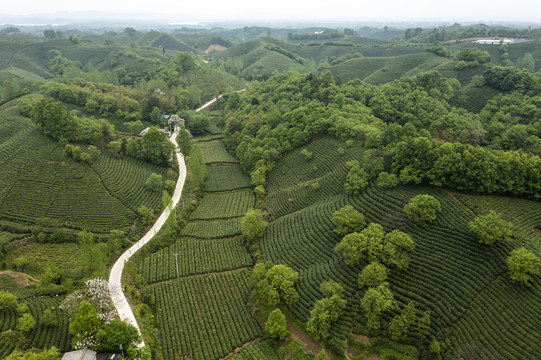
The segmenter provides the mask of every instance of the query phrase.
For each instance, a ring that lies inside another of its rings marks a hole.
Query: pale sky
[[[0,8],[0,14],[18,15],[44,13],[71,12],[94,10],[109,12],[152,13],[174,15],[179,15],[179,20],[258,20],[262,19],[271,20],[402,20],[462,20],[485,21],[518,20],[541,22],[541,0],[491,1],[481,0],[324,0],[307,1],[303,0],[271,0],[267,1],[255,0],[157,0],[153,1],[99,0],[20,0],[18,1],[4,1]]]

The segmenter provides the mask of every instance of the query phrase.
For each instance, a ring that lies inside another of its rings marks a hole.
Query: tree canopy
[[[287,327],[287,323],[285,315],[278,309],[274,309],[269,315],[266,323],[265,324],[265,330],[271,338],[283,339],[288,335]]]
[[[512,251],[506,261],[511,278],[513,281],[521,283],[526,286],[531,285],[532,276],[541,274],[541,259],[530,250],[522,247]]]
[[[387,282],[385,282],[375,287],[369,288],[365,293],[365,294],[361,301],[361,306],[367,317],[367,327],[370,329],[379,329],[381,325],[380,322],[380,317],[382,313],[390,310],[395,307],[394,297]]]
[[[510,241],[513,233],[512,228],[512,224],[503,219],[495,212],[491,210],[488,214],[478,216],[472,221],[468,223],[468,227],[478,238],[480,243],[487,245],[493,246],[498,243],[504,241]]]
[[[241,225],[242,233],[249,243],[253,243],[256,242],[262,238],[266,227],[268,223],[264,218],[263,212],[258,209],[251,209],[242,217],[241,221]]]
[[[418,195],[410,199],[410,200],[404,207],[404,212],[411,220],[421,224],[433,222],[437,217],[437,213],[441,211],[441,204],[437,199],[430,195],[422,194],[424,195]]]
[[[366,226],[366,222],[364,216],[356,210],[351,205],[347,205],[333,213],[332,221],[335,226],[334,232],[340,236],[344,236],[350,233],[360,231]]]
[[[372,223],[360,232],[352,233],[345,236],[340,243],[335,246],[335,250],[344,256],[344,262],[348,265],[358,264],[362,261],[367,260],[370,262],[381,262],[389,265],[393,265],[400,269],[407,268],[409,260],[407,253],[414,249],[414,243],[410,236],[398,230],[394,230],[386,234],[385,233],[382,226],[378,224]]]
[[[299,295],[293,286],[298,278],[298,273],[286,265],[281,264],[275,265],[269,261],[265,263],[259,263],[255,266],[250,279],[255,288],[256,295],[263,303],[271,306],[275,306],[282,302],[286,304],[291,304],[299,299]]]

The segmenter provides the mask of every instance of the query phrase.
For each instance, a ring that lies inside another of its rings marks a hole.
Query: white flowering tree
[[[85,281],[86,288],[72,292],[65,300],[59,308],[66,310],[70,313],[70,317],[73,317],[78,310],[82,302],[85,301],[91,304],[96,310],[99,319],[105,326],[116,317],[116,310],[112,302],[107,280],[99,277]]]

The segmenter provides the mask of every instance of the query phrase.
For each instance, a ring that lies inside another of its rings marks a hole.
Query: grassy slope
[[[528,233],[527,237],[521,235],[512,243],[490,249],[480,245],[467,229],[467,222],[473,219],[475,212],[482,212],[491,207],[484,199],[497,199],[493,197],[472,197],[467,200],[436,188],[403,186],[390,190],[382,190],[372,184],[359,196],[348,196],[341,191],[345,177],[345,162],[350,156],[359,157],[351,147],[342,158],[338,155],[337,148],[346,146],[333,138],[321,138],[306,146],[313,152],[313,160],[306,162],[298,150],[286,155],[269,175],[266,208],[275,220],[271,222],[262,242],[262,248],[265,259],[290,265],[301,274],[296,287],[302,297],[291,309],[302,321],[307,321],[312,304],[322,296],[318,289],[320,283],[330,278],[344,284],[348,295],[350,311],[340,319],[331,331],[331,338],[344,339],[352,324],[355,332],[364,331],[359,322],[362,317],[359,304],[362,293],[358,293],[357,276],[362,267],[349,267],[344,264],[341,256],[334,252],[333,247],[340,239],[333,233],[331,220],[333,212],[349,203],[364,214],[368,221],[381,223],[388,232],[397,227],[411,235],[416,244],[409,269],[402,272],[394,270],[390,278],[391,287],[400,305],[413,300],[419,310],[430,310],[432,315],[432,334],[450,338],[454,348],[466,358],[475,358],[479,349],[488,352],[489,356],[522,359],[541,356],[541,344],[533,339],[541,334],[541,282],[538,278],[531,290],[509,282],[504,260],[510,250],[522,244],[539,244],[540,235],[531,231],[532,224],[541,224],[541,211],[539,203],[525,200],[513,207],[518,234]],[[434,196],[442,203],[443,210],[434,224],[422,228],[411,223],[403,216],[402,207],[411,197],[424,192]],[[519,218],[521,208],[528,207],[527,221]],[[505,209],[506,199],[501,198],[496,209]],[[321,187],[315,191],[309,184],[318,181]],[[471,204],[485,204],[480,209]],[[391,313],[384,318],[390,320]]]

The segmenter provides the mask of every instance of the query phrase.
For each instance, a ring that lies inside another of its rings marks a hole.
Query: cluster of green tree
[[[43,34],[46,39],[61,38],[63,37],[63,33],[61,31],[57,31],[49,29],[43,31]]]
[[[288,334],[286,317],[278,307],[285,304],[290,305],[298,300],[299,296],[293,285],[298,279],[298,273],[286,265],[274,265],[270,260],[265,263],[260,262],[255,266],[250,278],[250,280],[254,287],[254,292],[256,297],[263,305],[268,310],[269,314],[265,326],[265,331],[270,338],[284,339]]]
[[[34,124],[43,130],[45,134],[57,140],[83,142],[95,144],[103,143],[116,136],[114,126],[104,119],[99,119],[84,117],[78,117],[67,109],[62,103],[50,98],[42,99],[36,102],[28,98],[23,100],[18,103],[19,109],[23,115],[31,117]]]
[[[181,118],[185,120],[185,127],[189,130],[192,135],[202,135],[206,133],[206,130],[209,124],[209,120],[207,112],[198,112],[191,110],[192,111],[185,110],[187,111],[182,111],[178,113]]]
[[[0,30],[0,33],[5,34],[9,34],[20,33],[20,29],[16,27],[12,26],[8,26]]]
[[[87,152],[83,152],[80,146],[74,146],[70,144],[66,144],[64,148],[64,153],[69,156],[76,160],[87,164],[91,164],[97,156],[98,156],[102,153],[93,145],[88,146]]]
[[[484,141],[493,147],[509,150],[514,150],[523,149],[537,155],[541,154],[541,122],[538,120],[541,116],[541,93],[534,95],[529,95],[519,91],[515,91],[505,95],[501,94],[496,96],[488,102],[479,115],[479,119],[486,132],[484,136]]]
[[[509,194],[537,198],[541,197],[541,184],[540,180],[541,160],[538,156],[518,151],[491,150],[486,148],[457,143],[443,143],[423,137],[416,137],[399,143],[395,145],[392,168],[394,172],[398,174],[402,182],[414,184],[427,183],[448,188],[454,190],[465,191],[480,194]]]
[[[341,38],[345,37],[344,33],[334,29],[326,29],[321,32],[311,34],[307,33],[287,33],[288,40],[298,41],[301,40],[321,40]]]
[[[151,162],[152,163],[164,166],[169,166],[174,160],[173,156],[176,149],[173,143],[170,141],[165,133],[157,128],[151,127],[143,136],[142,138],[136,137],[124,137],[120,140],[110,141],[107,145],[107,149],[116,155],[126,156]]]
[[[350,42],[334,41],[326,41],[324,42],[312,42],[306,43],[306,46],[316,46],[320,47],[329,46],[336,46],[353,47],[358,46],[355,44]]]
[[[470,67],[475,67],[481,64],[485,64],[490,62],[491,58],[490,54],[486,51],[482,51],[476,48],[464,48],[455,54],[455,58],[460,62],[456,65],[457,69],[461,70]]]
[[[99,311],[89,302],[83,301],[79,306],[76,314],[70,322],[69,331],[72,336],[72,347],[76,349],[91,349],[103,353],[117,353],[121,348],[127,359],[139,358],[141,354],[137,347],[141,340],[138,330],[134,326],[119,320],[115,320],[103,319]]]
[[[483,71],[483,77],[485,81],[485,84],[501,91],[519,91],[533,95],[541,94],[541,80],[531,74],[527,70],[521,69],[521,70],[511,67],[504,67],[492,66]]]
[[[269,43],[265,44],[265,49],[278,52],[279,53],[301,64],[305,63],[304,62],[304,59],[296,54],[279,46],[275,44]]]
[[[82,231],[69,233],[63,242],[75,242],[80,245],[82,256],[80,260],[79,265],[70,269],[63,269],[52,263],[47,264],[43,273],[40,277],[40,281],[37,285],[36,290],[39,294],[46,295],[52,295],[65,294],[70,292],[82,285],[82,279],[90,275],[95,276],[107,276],[107,266],[114,262],[120,251],[131,244],[127,240],[124,232],[117,230],[112,230],[110,234],[97,236],[88,231]],[[35,235],[37,241],[44,243],[58,243],[60,240],[55,240],[56,232],[49,234],[45,232],[40,232]],[[23,260],[29,265],[32,259],[22,256]],[[22,271],[27,270],[23,266]]]
[[[144,71],[143,78],[147,80],[154,79],[161,79],[167,82],[168,86],[176,86],[181,85],[182,76],[191,70],[195,70],[198,66],[193,55],[187,52],[179,52],[175,58],[170,60],[167,64],[160,64]]]
[[[19,84],[16,80],[12,79],[7,79],[3,81],[3,86],[0,86],[0,104],[2,104],[13,99],[18,97],[29,93],[29,90],[25,88],[21,88]]]
[[[244,169],[252,174],[252,185],[265,186],[265,174],[282,154],[307,143],[314,135],[326,133],[369,148],[385,149],[386,164],[392,163],[392,170],[405,183],[429,183],[454,189],[478,193],[499,193],[538,197],[541,184],[539,180],[539,157],[525,153],[521,149],[530,149],[531,145],[523,144],[518,151],[497,150],[514,135],[504,127],[492,126],[489,141],[485,138],[488,118],[484,125],[477,116],[464,110],[451,107],[448,102],[460,86],[456,79],[446,79],[434,71],[407,78],[379,87],[354,80],[338,86],[329,72],[321,77],[291,73],[276,75],[241,95],[233,94],[228,98],[228,110],[224,141],[229,150],[235,153]],[[493,149],[477,145],[491,145]],[[535,119],[525,120],[535,124]],[[363,177],[360,171],[357,177]]]
[[[334,213],[332,221],[335,226],[334,232],[343,237],[340,243],[335,246],[335,250],[344,256],[344,262],[348,265],[354,265],[368,262],[359,275],[358,282],[360,288],[365,290],[360,304],[366,316],[366,325],[369,330],[376,330],[382,327],[381,314],[397,308],[394,296],[387,281],[390,271],[389,267],[393,267],[399,270],[407,269],[409,262],[409,253],[414,249],[414,242],[408,234],[398,230],[394,230],[386,234],[381,225],[372,223],[367,226],[363,215],[348,204]],[[342,289],[338,284],[328,284],[324,283],[321,290],[328,297],[319,305],[317,301],[306,328],[320,341],[326,338],[332,320],[336,320],[347,303],[339,297]],[[417,334],[422,346],[430,329],[430,312],[426,311],[423,316],[417,319],[414,302],[410,302],[387,326],[387,332],[390,338],[396,341],[406,337],[407,333],[417,324]],[[435,217],[434,201],[440,206],[436,199],[427,195],[420,195],[410,200],[403,211],[415,221],[433,221]],[[325,317],[314,322],[315,314],[321,313],[324,306],[329,309]]]
[[[405,32],[405,40],[413,42],[433,43],[439,41],[459,40],[476,37],[511,37],[522,36],[528,38],[538,38],[541,34],[541,29],[530,29],[508,28],[500,26],[496,27],[488,26],[483,24],[479,24],[471,26],[462,26],[456,23],[450,26],[442,26],[438,28],[427,29],[417,28],[408,28]]]
[[[88,113],[98,116],[109,117],[113,116],[128,121],[135,121],[143,119],[146,111],[146,118],[148,118],[151,109],[149,104],[144,108],[145,95],[141,92],[129,88],[107,84],[87,82],[80,79],[75,79],[62,82],[49,82],[41,86],[41,89],[46,96],[71,104],[75,104],[85,108]],[[158,106],[171,107],[165,100],[163,105],[160,101]]]
[[[40,352],[30,351],[23,352],[19,349],[15,349],[10,355],[5,358],[5,360],[61,360],[62,354],[56,347],[52,346],[51,348],[47,349]]]
[[[17,320],[14,329],[10,327],[8,331],[3,332],[2,336],[10,339],[13,345],[15,345],[18,350],[28,345],[31,340],[28,336],[31,331],[36,327],[37,323],[36,321],[30,312],[28,304],[23,300],[20,301],[15,295],[7,291],[0,291],[0,311],[9,310],[15,310],[17,314]],[[53,315],[49,309],[49,314],[53,316],[51,320],[51,316],[47,316],[43,322],[43,318],[40,320],[43,326],[51,327],[55,325],[54,315]]]
[[[516,68],[521,69],[525,69],[529,71],[530,73],[534,73],[536,68],[535,60],[531,53],[530,52],[526,52],[521,58],[517,59],[516,64]]]
[[[429,52],[433,53],[438,56],[442,57],[446,57],[446,58],[450,57],[450,51],[441,44],[438,42],[437,41],[434,45],[429,48],[426,49],[427,52]]]
[[[510,242],[513,237],[513,225],[504,219],[494,211],[491,211],[487,214],[478,216],[473,220],[468,223],[469,230],[475,234],[481,244],[488,245],[492,247],[504,242]],[[541,260],[533,251],[529,250],[524,247],[520,247],[510,252],[506,261],[511,280],[520,283],[525,286],[530,286],[533,276],[541,274]]]

